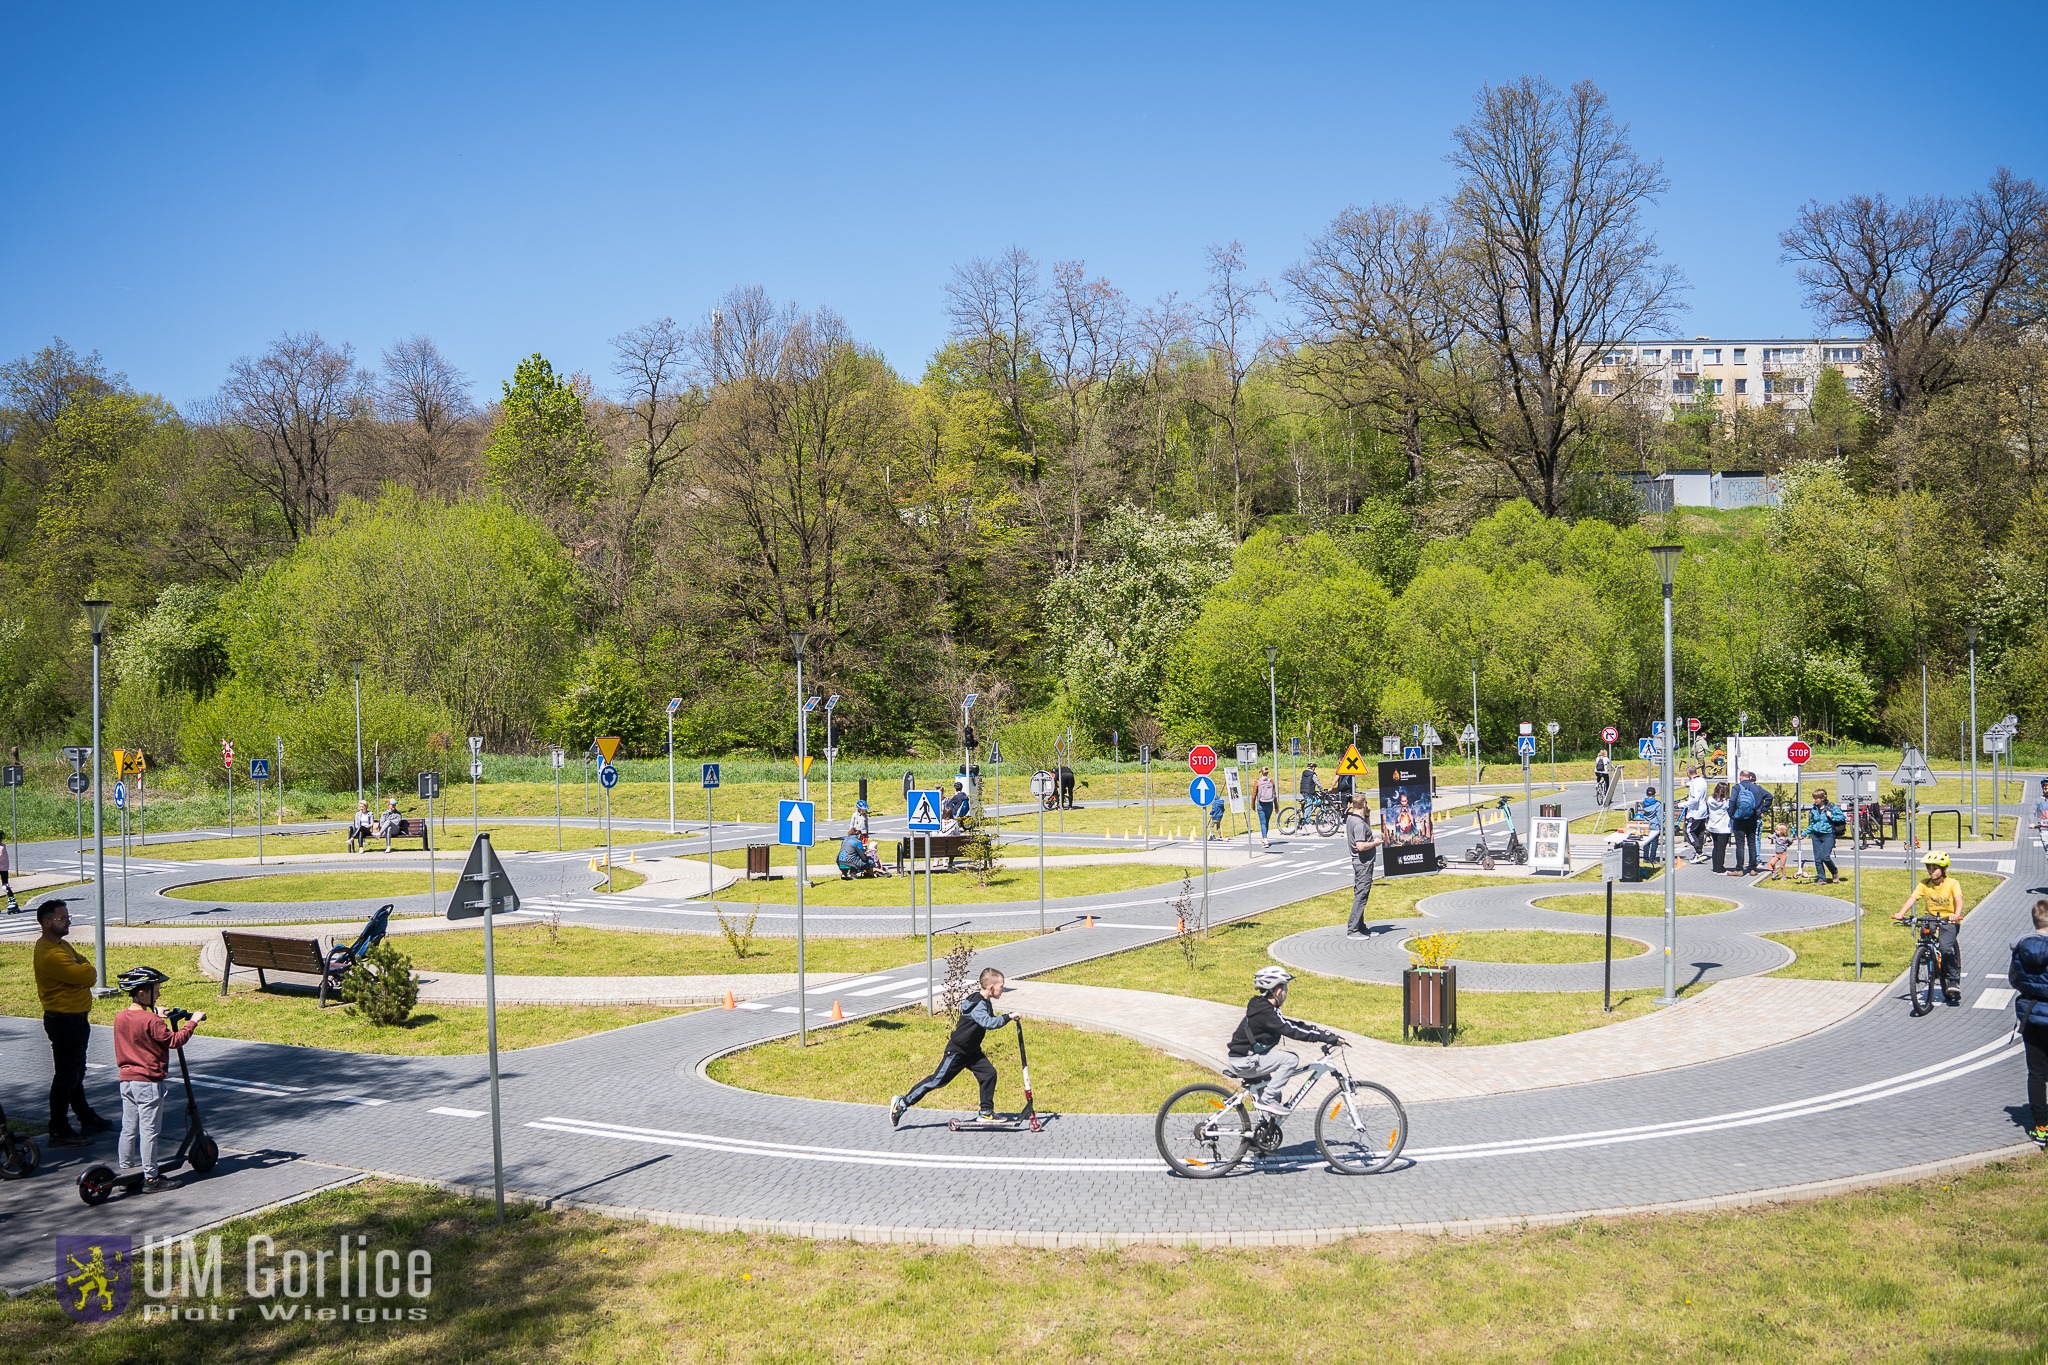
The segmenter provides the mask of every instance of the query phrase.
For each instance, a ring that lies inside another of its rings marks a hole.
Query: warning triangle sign
[[[1336,771],[1338,775],[1363,776],[1366,772],[1362,757],[1356,745],[1348,745]]]
[[[604,762],[611,763],[615,757],[621,745],[621,739],[616,736],[601,736],[594,741]]]
[[[484,883],[485,852],[489,845],[489,833],[483,832],[476,836],[461,875],[458,879],[446,911],[446,917],[452,920],[481,917],[485,914],[487,904],[492,914],[516,913],[520,907],[520,899],[499,859],[493,855],[489,861],[491,872],[487,888]]]
[[[908,821],[911,825],[936,825],[940,823],[939,815],[932,805],[929,795],[920,792],[909,814]]]

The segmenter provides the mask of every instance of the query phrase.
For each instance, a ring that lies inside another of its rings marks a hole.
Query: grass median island
[[[1453,962],[1555,965],[1599,961],[1605,957],[1606,941],[1603,934],[1536,930],[1497,930],[1489,931],[1457,931]],[[1638,956],[1649,950],[1646,943],[1616,935],[1614,955],[1616,960]]]
[[[1243,1006],[1251,995],[1252,973],[1273,962],[1268,945],[1292,933],[1344,923],[1352,895],[1348,889],[1327,893],[1215,929],[1207,940],[1195,937],[1195,966],[1191,969],[1175,940],[1063,968],[1038,980],[1154,991]],[[1603,1012],[1601,993],[1461,993],[1455,1046],[1515,1042],[1570,1033],[1651,1012],[1660,990],[1615,991],[1613,1013]],[[1288,1014],[1393,1042],[1401,1041],[1402,1002],[1400,989],[1298,973],[1289,994]],[[1416,902],[1431,894],[1477,886],[1498,887],[1496,877],[1440,875],[1383,879],[1374,889],[1369,924],[1414,917]]]
[[[491,823],[473,826],[466,820],[434,824],[431,842],[445,858],[465,855],[479,827],[490,834],[494,848],[503,852],[552,852],[557,848],[554,825]],[[130,855],[166,861],[191,861],[258,856],[258,840],[251,834],[238,834],[231,838],[159,839],[144,845],[131,836]],[[346,833],[339,829],[299,833],[266,829],[261,843],[264,857],[280,859],[315,854],[348,854]],[[606,843],[602,829],[564,826],[562,848],[602,850]],[[615,828],[612,842],[619,847],[673,838],[663,831]],[[393,853],[423,854],[419,838],[392,840]],[[383,840],[377,837],[359,857],[369,864],[384,855]],[[691,831],[701,831],[701,822],[689,826]]]
[[[1605,917],[1606,909],[1605,892],[1558,895],[1540,898],[1532,902],[1541,909]],[[1662,894],[1617,891],[1613,898],[1615,916],[1661,916],[1665,912]],[[1693,894],[1682,894],[1677,897],[1676,911],[1681,917],[1722,913],[1739,908],[1735,902],[1719,898]]]
[[[1890,917],[1918,877],[1898,868],[1874,870],[1866,868],[1863,877],[1863,980],[1890,981],[1907,969],[1918,940],[1913,931],[1891,922]],[[1773,976],[1819,980],[1855,980],[1855,921],[1851,919],[1818,929],[1766,935],[1796,953],[1795,962],[1773,972]],[[1993,875],[1967,872],[1952,874],[1962,887],[1966,912],[1974,907],[2005,879]],[[1850,903],[1853,888],[1850,880],[1825,886],[1779,883],[1781,887]]]
[[[726,939],[720,935],[638,933],[529,922],[511,926],[501,922],[493,934],[496,971],[517,975],[608,976],[632,975],[679,976],[795,972],[796,946],[794,937],[755,936],[744,959],[737,957]],[[876,972],[923,960],[925,945],[922,935],[849,938],[813,935],[807,938],[805,960],[808,972]],[[395,940],[420,971],[481,973],[483,948],[480,930],[404,935]],[[968,938],[976,949],[1028,936],[1024,934],[980,934]],[[937,951],[942,953],[952,937],[941,938]]]
[[[1048,899],[1129,891],[1179,882],[1186,875],[1199,875],[1199,870],[1160,864],[1109,865],[1047,868],[1044,887]],[[939,905],[1035,900],[1040,892],[1037,865],[1013,866],[996,871],[984,887],[968,871],[934,872],[930,882],[932,900]],[[886,877],[847,881],[837,879],[828,856],[824,863],[828,879],[813,882],[805,896],[807,906],[903,906],[907,908],[910,893],[906,877]],[[765,881],[740,882],[716,895],[720,904],[794,905],[796,897],[794,877]],[[916,885],[920,906],[925,898],[926,882],[920,870]]]
[[[162,989],[159,1002],[209,1014],[200,1031],[208,1036],[390,1055],[453,1055],[485,1052],[486,1019],[482,1008],[419,1004],[403,1024],[379,1027],[338,1005],[320,1009],[314,992],[258,991],[253,977],[235,981],[226,997],[219,996],[219,979],[198,969],[198,950],[189,946],[142,947],[108,945],[107,968],[112,977],[137,964],[154,966],[172,978]],[[556,1042],[686,1011],[653,1006],[500,1006],[497,1013],[500,1048],[508,1050]],[[42,1011],[32,978],[32,944],[0,944],[0,1014],[40,1019]],[[93,1002],[92,1021],[110,1026],[127,999],[119,996]],[[410,948],[409,940],[396,940],[402,952]]]
[[[162,894],[173,899],[245,904],[254,903],[292,903],[384,898],[388,899],[425,893],[431,888],[427,871],[352,870],[297,873],[255,877],[239,877],[188,884],[168,889]],[[459,865],[439,880],[439,886],[452,888],[454,878],[460,871]]]
[[[1797,1363],[1856,1360],[2040,1361],[2048,1325],[2039,1286],[2048,1260],[2048,1160],[2011,1161],[1962,1175],[1806,1203],[1709,1214],[1651,1215],[1472,1237],[1378,1236],[1312,1248],[1039,1250],[998,1246],[944,1248],[696,1232],[512,1204],[497,1227],[490,1203],[374,1178],[219,1228],[231,1260],[217,1319],[145,1322],[139,1307],[92,1327],[70,1321],[48,1287],[0,1303],[0,1357],[19,1360],[85,1359],[183,1365],[191,1361],[574,1360],[609,1365],[650,1360],[892,1361],[922,1359],[960,1331],[961,1304],[973,1304],[974,1330],[989,1340],[1026,1344],[1034,1361],[1181,1361],[1223,1342],[1258,1342],[1248,1359],[1348,1359],[1333,1343],[1358,1340],[1361,1297],[1401,1305],[1400,1359],[1517,1362],[1648,1360]],[[367,1235],[369,1249],[428,1250],[434,1272],[425,1322],[379,1325],[375,1336],[264,1320],[238,1269],[244,1240],[261,1233],[281,1252],[334,1246],[345,1233]]]
[[[931,1071],[949,1036],[954,1022],[950,1015],[926,1016],[921,1003],[897,1012],[811,1033],[808,1047],[799,1048],[794,1037],[759,1045],[715,1060],[708,1069],[714,1080],[746,1089],[811,1098],[883,1105]],[[1051,1113],[1150,1113],[1169,1093],[1183,1085],[1216,1078],[1213,1072],[1116,1035],[1034,1020],[1027,1021],[1037,1109]],[[1014,1029],[989,1034],[984,1050],[1000,1071],[997,1108],[1014,1113],[1024,1102]],[[924,1103],[931,1111],[972,1110],[979,1101],[972,1075],[963,1075]],[[937,1120],[913,1110],[904,1125]],[[877,1114],[877,1136],[887,1134],[886,1122]]]

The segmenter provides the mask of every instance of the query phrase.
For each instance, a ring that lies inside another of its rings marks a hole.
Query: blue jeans
[[[1840,872],[1832,857],[1836,836],[1831,832],[1809,832],[1816,880],[1822,880],[1822,869],[1825,868],[1829,879],[1839,879]]]
[[[1736,866],[1738,870],[1749,872],[1757,870],[1761,862],[1760,837],[1760,820],[1752,818],[1733,821],[1736,853]]]
[[[1268,837],[1269,823],[1275,807],[1273,802],[1259,801],[1257,807],[1262,841]]]

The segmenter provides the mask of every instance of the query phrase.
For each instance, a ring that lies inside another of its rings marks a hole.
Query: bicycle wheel
[[[1332,1168],[1343,1174],[1374,1174],[1388,1169],[1398,1158],[1407,1137],[1405,1109],[1389,1089],[1372,1082],[1354,1082],[1349,1094],[1341,1090],[1327,1097],[1318,1108],[1315,1133],[1318,1148]]]
[[[1217,1084],[1199,1083],[1178,1089],[1160,1108],[1154,1133],[1160,1154],[1177,1174],[1192,1178],[1210,1178],[1223,1175],[1242,1159],[1249,1140],[1250,1120],[1243,1107],[1229,1104],[1235,1092]]]
[[[1279,814],[1278,823],[1279,832],[1283,836],[1293,836],[1297,831],[1300,824],[1300,812],[1297,806],[1291,805],[1282,808]]]
[[[1315,821],[1315,827],[1317,834],[1325,838],[1334,836],[1342,826],[1343,815],[1332,805],[1326,805],[1318,809]]]
[[[1912,1016],[1919,1017],[1930,1013],[1934,1006],[1937,987],[1934,954],[1929,946],[1922,944],[1917,949],[1912,960],[1909,978],[1909,1003]]]

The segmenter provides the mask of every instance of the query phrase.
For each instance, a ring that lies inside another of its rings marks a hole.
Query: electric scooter
[[[186,1098],[187,1131],[173,1155],[159,1164],[159,1174],[168,1173],[188,1164],[196,1174],[203,1176],[212,1170],[218,1161],[219,1148],[213,1137],[204,1131],[182,1045],[176,1051]],[[91,1206],[102,1204],[118,1189],[134,1193],[145,1181],[145,1171],[120,1172],[104,1164],[91,1167],[78,1177],[78,1191],[82,1201]],[[175,1031],[185,1019],[192,1017],[190,1011],[174,1007],[164,1012],[166,1023]]]
[[[29,1137],[15,1135],[7,1123],[4,1108],[0,1108],[0,1179],[22,1178],[32,1174],[39,1166],[41,1154],[38,1144]]]
[[[1024,1108],[1016,1115],[1003,1115],[986,1122],[977,1119],[951,1120],[948,1125],[951,1131],[1021,1131],[1028,1125],[1030,1131],[1039,1132],[1043,1130],[1043,1121],[1060,1116],[1054,1112],[1040,1113],[1035,1108],[1021,1017],[1013,1016],[1012,1021],[1017,1028],[1024,1095]]]

